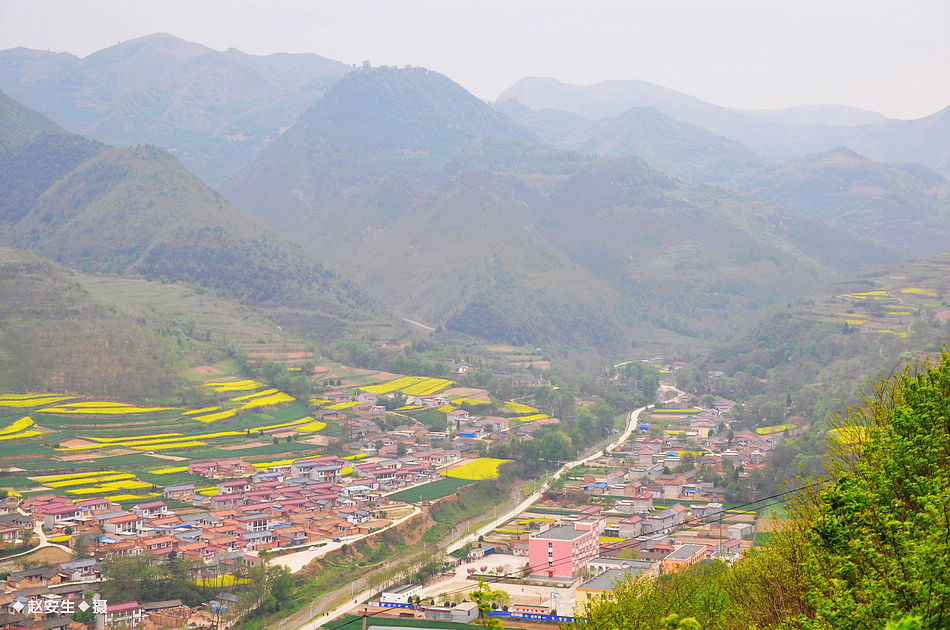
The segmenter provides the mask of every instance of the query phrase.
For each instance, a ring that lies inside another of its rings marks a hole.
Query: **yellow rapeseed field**
[[[413,395],[418,396],[429,395],[446,388],[454,382],[451,380],[413,376],[406,376],[381,384],[361,387],[360,390],[371,393],[382,394],[386,394],[398,391],[408,395]]]
[[[293,431],[297,432],[306,433],[311,433],[320,431],[325,428],[326,428],[327,424],[321,421],[316,421],[293,428]]]
[[[232,398],[231,399],[232,402],[238,402],[248,400],[259,397],[273,394],[278,393],[278,389],[267,389],[257,392]]]
[[[219,410],[222,407],[218,406],[211,406],[184,412],[182,415],[188,416],[201,414]]]
[[[538,413],[540,410],[534,407],[513,401],[505,401],[504,406],[511,411],[517,414],[529,414]]]
[[[250,379],[238,381],[205,383],[205,387],[209,387],[218,393],[225,393],[235,391],[246,391],[259,388],[263,386],[263,384],[255,380]]]
[[[149,473],[158,475],[171,474],[181,472],[185,472],[188,470],[188,466],[179,466],[177,467],[171,467],[152,470],[148,471]]]
[[[528,422],[541,419],[545,419],[550,417],[548,414],[540,413],[523,416],[518,416],[513,419],[522,422]]]
[[[450,402],[457,405],[466,404],[473,406],[487,405],[490,403],[487,401],[463,397],[450,401]]]
[[[433,394],[451,385],[453,381],[443,379],[429,378],[420,382],[400,390],[403,394],[417,396],[424,396]]]
[[[425,380],[425,377],[401,377],[383,384],[361,387],[360,390],[370,393],[383,394],[399,391]]]
[[[43,433],[40,431],[24,431],[16,434],[6,435],[0,436],[0,440],[4,440],[17,439],[37,436]]]
[[[924,295],[931,297],[937,297],[937,292],[933,290],[913,287],[909,287],[907,288],[901,289],[901,293],[908,294]]]
[[[0,429],[0,435],[8,435],[18,433],[26,429],[34,424],[33,418],[25,416]]]
[[[54,394],[4,394],[0,396],[0,407],[19,408],[27,408],[36,406],[53,404],[74,398],[73,396],[66,396]]]
[[[57,414],[112,415],[136,414],[160,411],[176,410],[176,408],[170,407],[139,407],[117,403],[100,403],[100,407],[82,406],[83,407],[66,405],[44,408],[40,410],[41,412]],[[76,403],[77,406],[82,403]]]
[[[475,480],[493,479],[498,477],[498,467],[502,464],[512,460],[486,457],[481,457],[449,470],[444,474],[448,477]]]
[[[288,402],[295,402],[294,398],[287,394],[282,392],[278,392],[270,395],[258,398],[254,398],[243,403],[240,408],[242,410],[265,406],[273,405]]]
[[[342,402],[331,405],[325,407],[324,410],[342,410],[350,408],[356,406],[359,402]]]
[[[281,428],[288,427],[310,422],[314,420],[312,416],[307,416],[297,420],[288,422],[264,426],[255,428],[254,430],[265,430]]]
[[[237,409],[231,409],[227,410],[200,416],[194,416],[193,419],[200,421],[204,423],[209,423],[214,421],[231,417],[237,414]]]
[[[42,485],[53,488],[88,485],[90,483],[98,483],[110,481],[117,481],[136,478],[133,474],[125,473],[119,473],[93,478],[86,478],[46,482]]]

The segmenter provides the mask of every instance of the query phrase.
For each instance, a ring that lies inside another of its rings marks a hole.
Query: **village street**
[[[593,460],[603,455],[605,451],[615,448],[628,439],[638,424],[640,415],[647,407],[642,407],[629,412],[627,424],[621,434],[604,448],[590,455],[565,464],[554,473],[542,486],[511,510],[497,517],[474,532],[455,541],[446,548],[445,552],[450,553],[488,533],[522,512],[542,497],[551,483],[572,468]],[[327,612],[298,627],[298,630],[315,630],[327,622],[344,614],[361,601],[365,601],[377,593],[378,588],[372,588],[353,595],[353,601],[348,600],[333,610]],[[448,592],[448,587],[443,588],[444,583],[458,580],[458,570],[455,576],[446,581],[432,586],[426,590],[437,595],[442,592]],[[500,556],[497,561],[511,563],[513,556]],[[574,604],[564,600],[564,611],[572,610]],[[532,591],[532,594],[550,597],[551,593],[545,593]],[[323,597],[329,598],[337,594],[339,590]],[[331,550],[321,548],[321,556]],[[472,588],[476,585],[471,581],[466,581]],[[484,563],[479,561],[479,567]]]
[[[326,545],[313,549],[313,545],[307,545],[307,549],[280,556],[273,560],[272,564],[283,566],[293,573],[298,572],[313,560],[321,557],[346,545],[355,543],[359,541],[382,533],[403,523],[421,513],[421,508],[413,505],[410,512],[402,516],[387,526],[383,528],[367,534],[342,538],[338,541],[330,541]],[[399,509],[406,509],[406,506],[399,506]]]

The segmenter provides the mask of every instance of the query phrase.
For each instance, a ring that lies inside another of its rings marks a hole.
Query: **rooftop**
[[[667,560],[687,560],[694,555],[700,552],[706,552],[706,545],[685,544],[676,548],[671,555],[667,556]]]
[[[399,594],[411,591],[420,588],[419,585],[413,584],[406,584],[393,588],[387,589],[385,593]]]
[[[572,525],[564,525],[551,528],[535,536],[534,539],[551,540],[574,540],[583,536],[589,532],[585,530],[578,530]]]
[[[647,570],[649,566],[645,568],[641,567],[637,567],[625,570],[623,569],[609,569],[597,576],[577,587],[578,590],[607,591],[613,591],[615,584],[619,581],[624,581],[629,578],[634,578]]]

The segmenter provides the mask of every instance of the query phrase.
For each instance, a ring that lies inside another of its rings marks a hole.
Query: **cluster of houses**
[[[190,462],[188,472],[217,482],[212,491],[196,489],[195,483],[178,483],[161,488],[161,497],[146,497],[125,509],[107,498],[74,499],[49,493],[3,503],[0,518],[0,536],[9,544],[41,532],[47,537],[68,536],[68,544],[90,558],[46,568],[12,572],[3,584],[4,599],[0,600],[0,627],[19,627],[29,615],[57,601],[70,608],[102,579],[102,560],[108,556],[162,558],[173,554],[198,566],[197,578],[231,575],[260,562],[259,551],[277,548],[305,548],[316,543],[369,533],[390,524],[377,509],[388,501],[387,493],[439,478],[439,471],[461,458],[457,451],[435,448],[385,460],[379,457],[348,460],[333,456],[310,457],[260,469],[237,458]],[[187,611],[164,602],[150,603],[124,602],[102,606],[108,626],[135,626],[152,617],[186,619]]]
[[[50,536],[70,535],[70,545],[82,544],[99,558],[112,554],[123,556],[161,556],[172,554],[216,566],[254,552],[280,547],[291,547],[367,533],[388,523],[377,517],[374,509],[386,501],[386,493],[439,478],[439,469],[459,459],[458,452],[434,449],[396,458],[361,462],[326,456],[301,459],[261,470],[240,460],[201,461],[188,464],[189,473],[219,481],[213,492],[197,492],[194,483],[172,484],[161,489],[162,498],[144,500],[125,511],[107,498],[76,500],[52,494],[33,496],[23,501],[21,507],[28,516],[5,515],[13,528],[31,528],[38,522]],[[168,509],[168,500],[190,504],[191,508]]]

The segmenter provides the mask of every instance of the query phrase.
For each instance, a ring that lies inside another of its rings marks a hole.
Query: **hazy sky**
[[[0,0],[0,48],[19,46],[87,55],[117,42],[162,31],[217,49],[236,47],[248,53],[311,52],[353,64],[369,59],[374,65],[420,65],[442,72],[485,100],[493,100],[505,89],[524,76],[550,76],[569,83],[588,84],[608,79],[644,79],[727,107],[764,108],[820,103],[837,103],[875,110],[893,117],[916,118],[950,106],[950,0],[475,0],[178,0]]]

